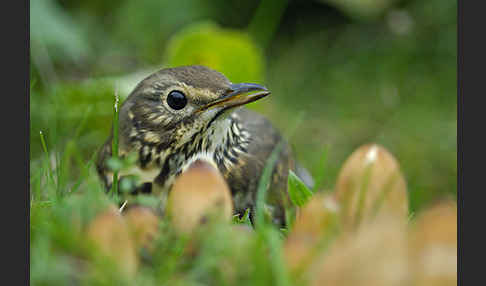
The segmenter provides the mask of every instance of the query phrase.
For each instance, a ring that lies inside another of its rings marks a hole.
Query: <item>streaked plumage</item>
[[[243,214],[246,208],[250,208],[253,215],[257,186],[265,164],[273,149],[282,138],[269,121],[262,116],[240,106],[264,97],[270,93],[264,87],[253,84],[233,84],[221,73],[202,66],[188,66],[160,70],[139,83],[123,104],[120,110],[119,140],[120,144],[119,152],[122,156],[135,151],[138,155],[137,167],[120,175],[138,174],[144,184],[138,191],[156,194],[165,197],[175,179],[189,164],[197,159],[207,160],[219,169],[230,186],[236,213]],[[286,142],[273,172],[267,201],[276,223],[283,224],[285,218],[283,205],[288,203],[287,188],[288,169],[296,169]],[[112,134],[99,152],[97,164],[98,171],[107,188],[111,186],[112,175],[106,166],[106,159],[111,156]],[[188,103],[178,111],[168,105],[170,93],[175,91],[184,94]],[[245,96],[248,91],[259,91]]]

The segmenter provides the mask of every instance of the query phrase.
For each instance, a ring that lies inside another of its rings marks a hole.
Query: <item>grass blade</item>
[[[284,141],[280,141],[274,149],[268,159],[261,176],[258,187],[257,191],[256,208],[256,214],[255,223],[256,227],[261,227],[264,223],[264,206],[266,195],[268,189],[270,184],[271,174],[276,163],[278,159],[278,156],[283,146]]]
[[[81,133],[81,132],[85,126],[87,121],[87,120],[91,114],[92,110],[93,110],[93,106],[89,106],[86,111],[85,111],[80,123],[77,128],[74,135],[74,139],[78,139]]]
[[[276,231],[272,228],[268,228],[264,230],[266,231],[260,232],[264,235],[264,239],[269,247],[270,257],[272,261],[271,265],[272,269],[275,279],[275,285],[284,286],[290,285],[290,280],[286,266],[284,262],[282,251],[281,240],[279,236],[279,232]]]
[[[314,193],[320,189],[323,185],[325,177],[326,166],[327,162],[328,154],[328,146],[324,146],[322,153],[322,155],[318,169],[318,170],[313,191]]]
[[[263,48],[267,47],[270,41],[274,35],[284,13],[289,1],[287,0],[273,1],[269,0],[261,1],[248,27],[248,31],[254,38]]]
[[[258,184],[257,193],[256,204],[255,227],[258,228],[263,226],[264,222],[264,205],[267,191],[269,187],[270,180],[273,169],[278,159],[278,156],[281,150],[284,146],[284,140],[281,140],[275,147],[267,160]],[[297,116],[294,125],[290,130],[288,134],[289,138],[293,135],[294,132],[300,124],[303,118],[304,113],[300,112]]]
[[[49,152],[48,151],[46,142],[42,131],[39,131],[42,148],[44,152],[46,157],[47,171],[48,179],[52,182],[54,183],[54,179],[52,173],[50,162]]]
[[[114,113],[113,124],[113,130],[112,151],[112,157],[116,159],[118,159],[118,142],[119,138],[118,133],[118,120],[119,122],[118,110],[119,100],[118,91],[116,88],[115,93]],[[118,171],[114,171],[113,176],[113,180],[112,187],[109,193],[117,197],[118,193]]]

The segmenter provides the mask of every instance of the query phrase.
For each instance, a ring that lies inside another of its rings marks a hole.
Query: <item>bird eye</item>
[[[185,96],[182,92],[174,90],[169,93],[167,97],[167,103],[172,109],[177,110],[183,109],[186,105],[187,104],[187,100]]]

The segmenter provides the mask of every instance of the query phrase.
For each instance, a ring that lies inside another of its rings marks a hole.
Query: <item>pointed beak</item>
[[[216,107],[221,107],[226,110],[227,109],[233,108],[247,104],[253,102],[269,95],[270,91],[265,87],[261,85],[250,83],[240,83],[238,84],[232,84],[227,92],[220,98],[202,107],[200,110],[201,111]],[[252,92],[257,91],[254,93]]]

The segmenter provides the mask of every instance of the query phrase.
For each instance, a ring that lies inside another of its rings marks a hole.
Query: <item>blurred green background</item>
[[[124,99],[137,82],[154,71],[164,67],[188,64],[203,64],[223,72],[231,81],[264,83],[272,92],[272,96],[250,106],[268,117],[285,135],[301,112],[305,119],[289,140],[298,159],[317,177],[324,176],[324,189],[332,189],[341,165],[354,149],[365,143],[377,142],[389,149],[399,160],[408,183],[411,211],[415,211],[443,196],[456,196],[456,1],[449,0],[407,1],[379,0],[345,0],[253,1],[201,0],[157,1],[153,0],[123,1],[102,1],[36,0],[30,2],[30,53],[31,57],[30,130],[31,173],[39,166],[39,159],[43,156],[39,131],[43,132],[50,152],[77,152],[67,171],[74,182],[83,162],[87,161],[108,136],[111,124],[113,99],[115,88]],[[327,150],[327,162],[322,175],[320,163],[323,150]]]

